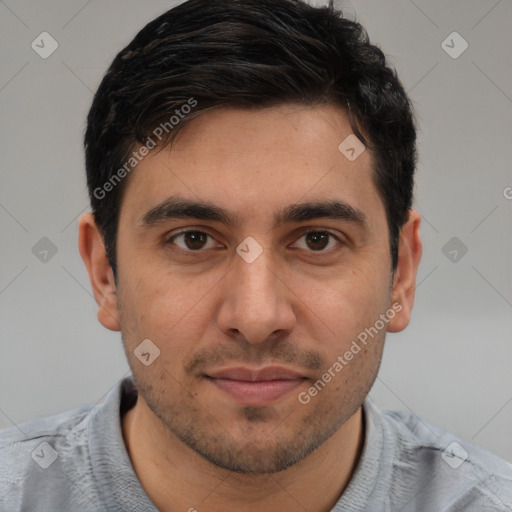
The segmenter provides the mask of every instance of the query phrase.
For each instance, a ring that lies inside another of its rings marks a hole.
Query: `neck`
[[[172,435],[139,396],[135,406],[126,413],[122,420],[123,437],[136,474],[145,492],[160,512],[172,512],[177,510],[223,512],[243,510],[249,512],[264,510],[270,512],[286,510],[326,512],[332,509],[350,480],[361,454],[364,440],[364,427],[361,407],[326,441],[315,451],[291,467],[278,473],[257,475],[235,473],[213,465]]]

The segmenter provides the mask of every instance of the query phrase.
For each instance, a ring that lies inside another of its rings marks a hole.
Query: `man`
[[[402,331],[410,320],[421,247],[418,212],[411,207],[416,154],[414,120],[409,100],[381,51],[369,43],[364,29],[330,7],[315,8],[297,0],[189,0],[150,22],[115,59],[98,89],[89,114],[85,142],[87,177],[92,209],[80,219],[79,246],[98,305],[98,320],[108,329],[120,331],[133,377],[122,380],[102,404],[31,422],[1,433],[1,510],[160,511],[512,511],[512,465],[407,413],[380,412],[368,397],[380,365],[386,332]]]

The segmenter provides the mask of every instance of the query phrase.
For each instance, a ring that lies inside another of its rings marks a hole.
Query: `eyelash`
[[[209,233],[196,229],[185,229],[173,235],[166,240],[166,245],[170,245],[173,244],[174,240],[180,236],[185,235],[188,233],[196,233],[203,234],[210,238],[214,239]],[[302,232],[298,239],[302,238],[307,235],[311,233],[315,233],[326,234],[333,238],[338,242],[338,246],[345,244],[335,235],[329,231],[318,229],[309,229],[309,230]],[[177,246],[179,251],[190,254],[205,252],[207,249],[192,250],[190,249],[184,249],[181,247]],[[322,250],[316,251],[312,250],[307,251],[314,255],[317,254],[321,255],[324,254],[330,254],[336,248],[332,248],[327,250]]]

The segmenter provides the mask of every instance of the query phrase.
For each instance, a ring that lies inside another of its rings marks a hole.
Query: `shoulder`
[[[66,442],[70,437],[74,437],[76,441],[83,436],[87,424],[86,420],[92,410],[92,406],[86,406],[43,418],[28,421],[0,431],[0,452],[2,456],[0,460],[0,466],[3,470],[10,462],[9,457],[15,457],[18,464],[23,464],[24,460],[20,458],[23,453],[30,453],[42,442],[52,444],[54,449],[58,448],[69,449]]]
[[[81,477],[80,473],[86,470],[89,460],[87,441],[88,420],[93,409],[92,405],[75,409],[59,414],[26,422],[0,431],[0,510],[17,510],[24,503],[44,503],[44,497],[51,493],[52,487],[73,486],[73,480]]]
[[[395,448],[393,468],[394,484],[398,489],[410,477],[419,479],[418,491],[413,500],[418,508],[426,503],[439,505],[450,502],[452,508],[446,510],[491,510],[495,511],[512,510],[512,464],[504,459],[443,429],[433,425],[412,413],[400,411],[380,411],[383,427],[386,435],[395,437]]]
[[[4,447],[5,445],[29,440],[42,435],[64,435],[78,425],[87,415],[92,410],[93,406],[85,406],[57,414],[27,421],[16,426],[9,427],[0,431],[0,449]]]
[[[401,441],[407,446],[422,450],[431,451],[438,454],[448,467],[461,467],[465,462],[477,470],[483,473],[493,473],[498,472],[512,479],[512,464],[499,456],[470,442],[464,440],[454,434],[439,427],[410,412],[398,411],[382,411],[383,418],[388,424],[392,424]]]

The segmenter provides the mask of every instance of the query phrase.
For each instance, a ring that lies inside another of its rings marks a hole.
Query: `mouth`
[[[211,372],[203,376],[220,391],[242,405],[255,406],[263,406],[271,404],[283,398],[304,383],[307,378],[303,375],[288,369],[274,366],[255,370],[243,367],[229,368]]]

